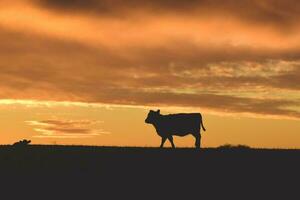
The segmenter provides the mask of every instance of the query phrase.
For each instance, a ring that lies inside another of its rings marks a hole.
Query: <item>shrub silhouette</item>
[[[25,140],[21,140],[19,141],[14,143],[13,146],[16,147],[24,147],[28,146],[31,142],[31,140],[29,140],[23,139]]]

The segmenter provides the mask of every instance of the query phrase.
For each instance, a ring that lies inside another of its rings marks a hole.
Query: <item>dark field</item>
[[[1,191],[17,191],[10,194],[26,194],[32,197],[41,195],[54,198],[58,196],[75,197],[81,197],[88,200],[90,196],[97,197],[127,197],[132,196],[140,198],[160,199],[164,196],[168,199],[173,198],[188,199],[192,196],[198,199],[202,197],[226,197],[244,199],[250,197],[256,199],[275,197],[286,199],[294,198],[299,199],[300,187],[300,150],[252,149],[245,148],[203,149],[199,150],[182,148],[176,149],[105,147],[66,146],[44,146],[32,145],[22,148],[17,148],[10,146],[0,146]]]

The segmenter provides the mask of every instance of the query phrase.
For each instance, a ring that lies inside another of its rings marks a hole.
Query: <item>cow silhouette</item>
[[[162,148],[167,138],[174,149],[175,147],[173,140],[173,135],[180,136],[185,136],[191,133],[195,138],[195,144],[196,148],[200,148],[201,138],[201,128],[206,131],[203,124],[202,119],[202,115],[199,113],[183,113],[164,115],[160,114],[160,110],[154,111],[150,110],[146,119],[144,123],[152,124],[155,128],[158,135],[162,138],[160,147]]]

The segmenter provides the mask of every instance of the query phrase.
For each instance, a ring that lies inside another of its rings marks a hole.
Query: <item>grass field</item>
[[[7,188],[13,188],[24,189],[26,193],[30,187],[36,193],[43,192],[52,195],[59,191],[60,195],[73,195],[79,193],[84,196],[112,191],[111,196],[118,195],[132,194],[136,195],[140,193],[159,198],[160,195],[173,196],[178,192],[185,197],[192,194],[197,195],[226,195],[231,196],[235,195],[250,196],[254,198],[258,194],[281,196],[285,199],[299,189],[300,172],[300,150],[266,149],[236,148],[205,148],[200,150],[184,148],[172,149],[147,148],[137,147],[103,147],[81,146],[53,146],[31,145],[25,147],[18,148],[10,146],[0,146],[0,165],[2,181]]]

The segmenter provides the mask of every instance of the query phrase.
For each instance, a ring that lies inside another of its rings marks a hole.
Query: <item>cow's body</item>
[[[204,131],[205,129],[202,122],[202,117],[200,113],[184,113],[165,115],[161,115],[158,109],[158,111],[157,111],[150,111],[146,120],[144,121],[147,123],[152,124],[155,128],[158,135],[162,137],[162,141],[161,146],[162,148],[166,138],[167,140],[168,138],[172,145],[172,147],[176,147],[175,146],[173,142],[173,135],[180,136],[184,136],[190,134],[194,136],[196,140],[195,145],[198,148],[200,148],[201,133],[201,125]]]

